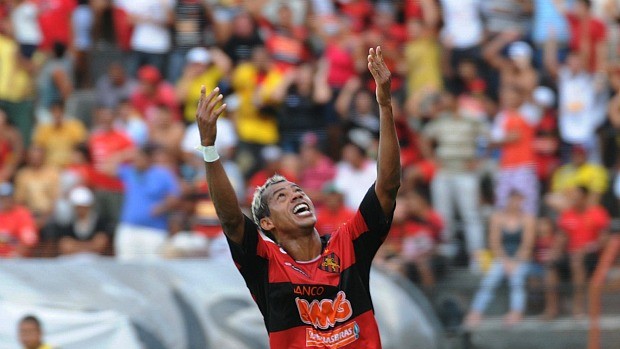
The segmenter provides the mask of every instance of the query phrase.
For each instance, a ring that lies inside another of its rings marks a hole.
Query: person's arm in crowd
[[[214,47],[209,49],[213,62],[222,72],[224,76],[228,75],[231,71],[233,66],[231,58],[223,51],[216,47]]]
[[[536,238],[536,219],[532,216],[528,216],[525,220],[523,235],[522,241],[520,245],[516,255],[517,259],[523,262],[529,261],[532,255],[534,249]]]
[[[292,68],[286,72],[283,78],[277,86],[273,90],[269,99],[273,103],[279,104],[283,101],[286,95],[288,90],[293,84],[295,80],[298,73],[296,68]]]
[[[489,223],[489,244],[491,251],[496,259],[502,259],[506,258],[506,254],[504,249],[501,243],[501,239],[500,218],[497,213],[496,213],[491,216]]]
[[[224,232],[230,240],[238,244],[242,244],[244,236],[244,217],[238,202],[236,194],[220,160],[216,160],[211,162],[205,162],[206,172],[206,177],[211,197]],[[204,85],[201,90],[201,95],[197,110],[196,117],[200,132],[201,145],[205,147],[212,147],[215,143],[217,130],[216,121],[226,108],[226,103],[217,108],[223,97],[219,92],[219,87],[207,94]]]
[[[17,130],[13,129],[8,132],[8,136],[9,140],[13,147],[11,156],[8,157],[8,158],[0,170],[0,181],[7,181],[14,175],[18,168],[23,158],[24,154],[24,148],[21,134]]]
[[[482,52],[484,60],[487,62],[494,68],[500,70],[506,69],[510,67],[510,63],[508,59],[502,56],[501,52],[504,47],[514,41],[518,39],[521,35],[521,33],[513,31],[506,31],[497,36],[486,44],[483,48],[483,52]]]
[[[52,73],[52,80],[54,84],[59,90],[63,100],[65,101],[69,98],[72,93],[74,88],[70,78],[64,70],[60,69],[55,69]]]
[[[368,58],[368,67],[376,83],[376,99],[379,105],[380,113],[380,131],[377,164],[377,178],[375,187],[375,191],[378,199],[383,210],[386,215],[390,213],[394,209],[397,193],[401,184],[401,171],[399,142],[398,142],[392,109],[391,90],[391,74],[383,58],[383,53],[380,46],[375,49],[370,48]]]
[[[64,255],[80,253],[92,253],[103,254],[109,246],[110,240],[109,235],[104,232],[95,232],[91,240],[82,241],[69,237],[63,237],[59,242],[59,247],[60,253]]]
[[[318,63],[315,77],[313,87],[313,101],[318,104],[325,104],[329,102],[332,97],[332,91],[327,81],[327,77],[329,66],[329,62],[325,59],[321,59]]]
[[[550,34],[549,39],[545,42],[544,46],[544,50],[543,59],[545,68],[552,78],[557,79],[559,73],[560,65],[558,58],[558,44],[554,34]]]
[[[361,86],[361,82],[359,77],[355,76],[347,81],[340,92],[335,102],[335,109],[339,116],[343,120],[348,118],[351,105],[355,93],[359,90]]]

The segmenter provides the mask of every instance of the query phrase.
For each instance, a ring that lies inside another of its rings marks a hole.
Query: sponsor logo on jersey
[[[335,326],[336,323],[340,322],[344,322],[352,316],[353,312],[350,301],[346,299],[346,295],[344,291],[339,291],[335,299],[313,300],[311,303],[304,299],[296,298],[295,300],[301,320],[305,323],[311,325],[319,329],[327,329]]]
[[[288,262],[283,263],[287,266],[291,267],[294,270],[300,273],[309,278],[310,276],[300,268]]]
[[[359,338],[360,334],[360,330],[358,324],[355,321],[331,331],[319,331],[313,328],[306,328],[306,347],[315,347],[331,349],[336,349],[350,344]]]
[[[324,257],[319,265],[319,269],[329,272],[334,273],[340,273],[340,260],[338,256],[334,253],[332,252]]]

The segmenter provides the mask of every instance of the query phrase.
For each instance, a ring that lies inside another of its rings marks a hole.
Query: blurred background
[[[254,189],[276,172],[301,185],[317,206],[319,232],[326,235],[351,218],[376,175],[379,118],[373,81],[365,65],[369,47],[381,46],[392,75],[392,104],[401,150],[403,177],[391,233],[375,259],[374,297],[386,348],[467,348],[617,348],[620,319],[620,271],[615,261],[619,251],[620,147],[620,1],[616,0],[114,0],[0,0],[0,258],[0,348],[20,348],[18,334],[29,329],[41,332],[48,344],[65,348],[267,348],[262,322],[233,266],[206,184],[195,112],[201,84],[209,91],[219,85],[228,109],[218,121],[217,147],[241,204],[248,210]]]

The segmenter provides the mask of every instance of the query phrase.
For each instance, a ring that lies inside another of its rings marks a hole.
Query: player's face
[[[298,229],[313,228],[316,222],[315,210],[312,201],[299,186],[290,182],[287,181],[274,184],[267,189],[267,202],[270,211],[270,215],[266,220],[270,226],[266,226],[267,230],[275,230],[279,232],[290,231]]]

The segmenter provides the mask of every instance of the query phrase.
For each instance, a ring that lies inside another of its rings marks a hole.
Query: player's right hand
[[[222,104],[219,108],[215,107],[223,100],[223,95],[219,93],[219,87],[217,87],[207,95],[204,84],[201,88],[201,93],[196,114],[196,118],[201,139],[201,144],[204,146],[211,146],[215,144],[217,130],[216,123],[218,118],[226,108],[226,104]]]

